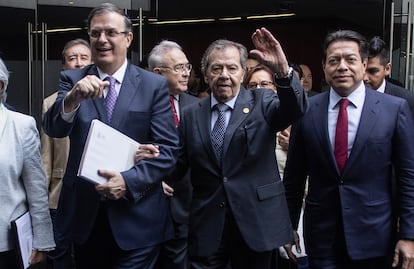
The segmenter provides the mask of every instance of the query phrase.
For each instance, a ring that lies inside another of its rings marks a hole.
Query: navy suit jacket
[[[134,65],[128,64],[115,107],[110,125],[140,143],[153,143],[160,146],[160,157],[140,161],[128,171],[120,171],[127,186],[127,199],[107,200],[108,216],[114,237],[121,249],[128,250],[156,244],[171,238],[173,231],[168,206],[168,202],[162,190],[161,182],[162,178],[170,174],[175,166],[179,143],[177,130],[174,124],[173,115],[169,101],[168,86],[164,77],[144,70]],[[68,238],[77,243],[82,243],[88,238],[94,223],[98,210],[101,198],[92,184],[85,180],[77,177],[78,168],[90,124],[93,119],[98,119],[108,124],[103,98],[86,99],[82,101],[72,124],[67,122],[61,118],[63,99],[67,92],[81,79],[87,75],[98,75],[96,65],[91,65],[82,69],[68,70],[61,73],[57,100],[44,116],[43,125],[47,135],[54,137],[70,136],[70,152],[66,171],[63,180],[63,184],[58,207],[56,220],[57,232],[57,241],[63,241]]]
[[[208,256],[217,250],[222,236],[227,210],[231,210],[242,236],[249,247],[255,251],[268,251],[276,248],[292,240],[292,229],[287,208],[283,184],[280,179],[274,150],[276,132],[284,129],[303,114],[307,106],[307,99],[299,82],[294,75],[291,86],[279,89],[279,98],[269,89],[247,90],[241,87],[225,134],[222,165],[218,164],[212,145],[210,136],[211,130],[211,98],[205,98],[185,109],[179,126],[181,142],[183,146],[177,169],[177,176],[183,167],[191,167],[191,181],[193,189],[190,213],[189,240],[189,254],[197,256]]]
[[[410,108],[414,119],[414,93],[405,88],[401,87],[390,82],[386,81],[385,87],[385,91],[384,92],[391,95],[403,98],[404,99],[408,102]]]
[[[366,95],[356,136],[349,158],[341,175],[338,171],[328,133],[328,113],[329,91],[317,95],[309,99],[310,107],[304,117],[295,124],[292,130],[287,162],[283,181],[286,188],[286,194],[293,226],[297,228],[304,190],[305,180],[309,174],[308,191],[305,202],[304,227],[306,250],[309,256],[323,257],[332,249],[338,227],[343,226],[347,250],[352,259],[364,259],[382,256],[386,256],[393,247],[393,234],[396,230],[394,214],[400,216],[400,238],[414,238],[414,128],[410,110],[406,101],[396,97],[366,89]],[[391,180],[397,180],[398,192],[397,212],[393,207]],[[393,165],[397,175],[396,179],[391,176]]]

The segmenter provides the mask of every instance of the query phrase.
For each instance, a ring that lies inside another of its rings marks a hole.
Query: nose
[[[221,77],[225,77],[228,78],[230,73],[228,69],[226,68],[228,67],[223,67],[223,68],[220,75]]]
[[[99,33],[99,37],[98,35],[97,40],[101,41],[102,37],[105,42],[107,39],[105,31],[102,31]]]
[[[185,76],[190,76],[191,70],[191,69],[184,68],[182,72],[182,75]]]
[[[340,70],[347,70],[348,68],[346,61],[344,58],[342,58],[339,63],[338,68]]]
[[[76,66],[76,68],[80,68],[82,65],[82,60],[78,57],[76,60],[75,68]]]

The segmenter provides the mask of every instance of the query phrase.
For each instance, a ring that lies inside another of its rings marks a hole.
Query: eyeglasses
[[[172,70],[177,73],[183,73],[184,71],[187,72],[191,72],[192,68],[192,64],[189,63],[185,64],[178,64],[172,67],[173,68],[165,66],[160,66],[160,68],[163,68]]]
[[[120,34],[126,34],[129,32],[127,31],[118,32],[117,30],[113,29],[105,29],[103,30],[92,30],[88,33],[91,38],[98,38],[100,37],[102,33],[104,33],[106,37],[113,38],[119,35]]]
[[[248,83],[248,88],[271,88],[274,84],[273,82],[269,81],[262,81],[258,83],[256,82],[252,82]]]

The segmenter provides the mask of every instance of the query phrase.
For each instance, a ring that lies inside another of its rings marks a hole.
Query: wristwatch
[[[293,71],[294,71],[292,67],[289,67],[287,75],[283,77],[279,77],[276,72],[274,76],[275,83],[277,87],[286,87],[290,86],[290,83],[293,75]]]

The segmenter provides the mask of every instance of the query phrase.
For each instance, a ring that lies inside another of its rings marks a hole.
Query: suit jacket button
[[[224,208],[225,204],[225,202],[221,202],[219,205],[220,208]]]
[[[227,177],[223,177],[223,182],[227,182],[228,178],[227,180]]]

